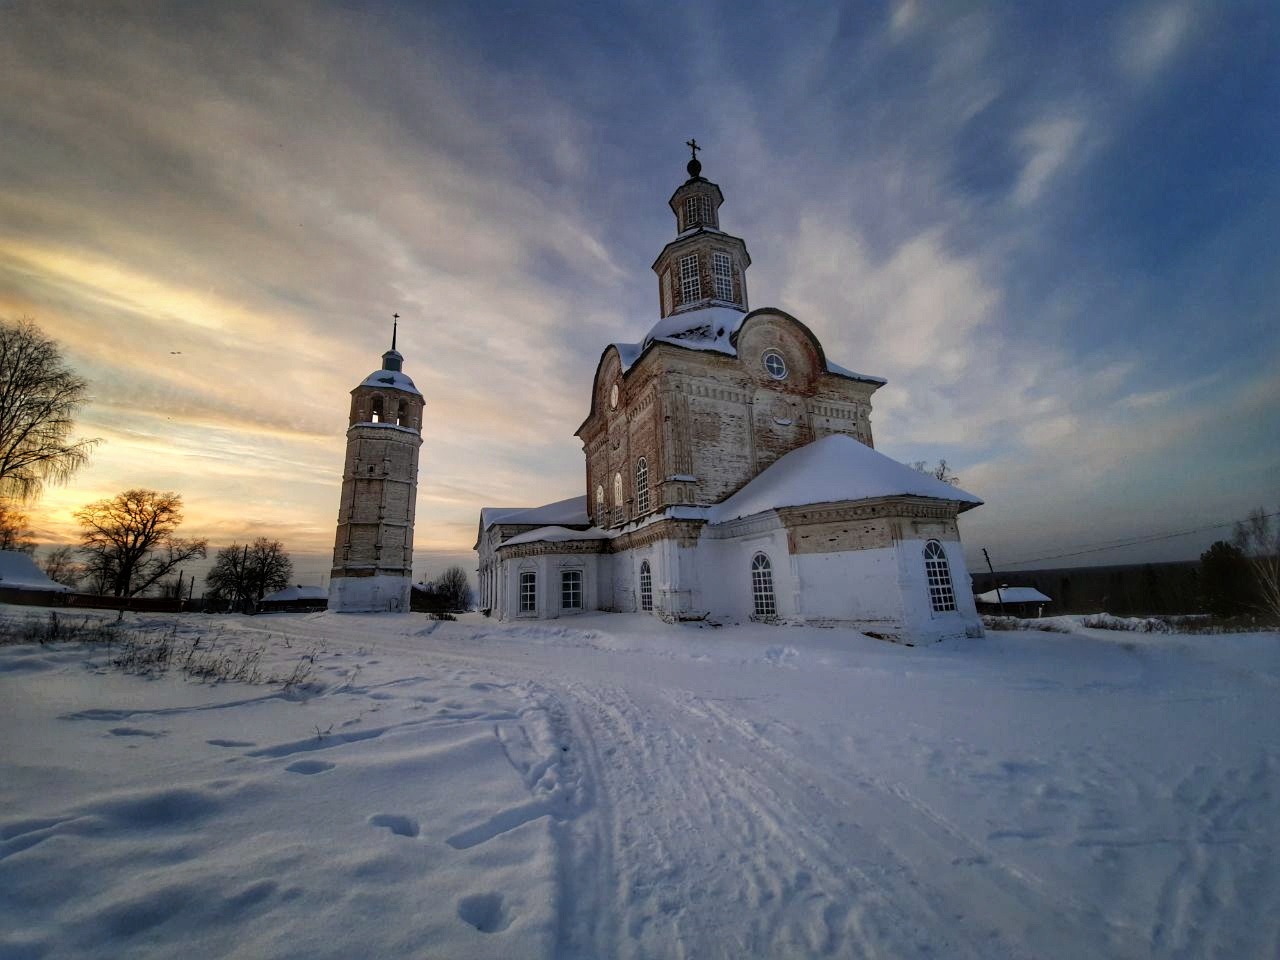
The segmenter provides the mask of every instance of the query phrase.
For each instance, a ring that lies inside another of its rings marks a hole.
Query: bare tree
[[[443,598],[447,609],[451,611],[462,611],[467,609],[470,605],[472,594],[467,574],[464,568],[457,564],[448,568],[435,580],[433,585],[435,589]]]
[[[1280,511],[1268,515],[1261,507],[1251,512],[1245,521],[1237,523],[1233,540],[1236,547],[1247,557],[1257,583],[1263,609],[1270,617],[1280,621],[1280,519]]]
[[[84,567],[75,561],[75,550],[70,546],[64,545],[51,549],[45,558],[42,567],[45,574],[54,581],[70,587],[77,587],[85,575]]]
[[[45,482],[63,482],[84,464],[97,439],[70,440],[74,414],[86,399],[87,383],[65,366],[56,343],[42,335],[30,319],[12,323],[0,321],[0,494],[28,500],[39,495]]]
[[[292,562],[280,541],[261,537],[249,544],[241,545],[235,543],[218,551],[214,565],[205,579],[211,598],[226,601],[234,609],[248,610],[259,604],[265,595],[288,586],[292,575]]]
[[[15,551],[33,555],[36,547],[33,533],[28,527],[29,518],[27,514],[19,510],[11,500],[0,497],[0,550]]]
[[[961,479],[954,474],[945,459],[940,459],[936,466],[929,466],[926,461],[916,461],[910,464],[912,469],[953,486],[957,486]]]
[[[131,597],[146,592],[185,562],[206,556],[207,541],[202,539],[179,539],[174,533],[183,520],[181,496],[175,493],[133,488],[108,499],[91,503],[74,515],[82,527],[81,552],[85,556],[88,575],[116,597]]]

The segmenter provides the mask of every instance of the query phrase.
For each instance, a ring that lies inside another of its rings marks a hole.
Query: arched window
[[[374,396],[372,403],[371,422],[378,423],[383,421],[384,413],[383,398],[380,396]]]
[[[637,516],[647,513],[649,508],[648,470],[646,458],[642,457],[637,460],[635,481],[636,509]]]
[[[753,559],[751,568],[752,578],[752,588],[754,608],[754,616],[758,618],[772,618],[776,616],[776,607],[770,561],[764,553],[757,553]]]
[[[949,612],[957,610],[953,586],[947,558],[942,545],[936,540],[929,540],[926,545],[923,553],[931,604],[933,612]]]
[[[605,495],[603,485],[597,485],[596,490],[596,507],[595,511],[596,525],[603,528],[607,525],[607,518],[605,502]]]
[[[623,500],[623,484],[620,472],[615,474],[614,483],[614,518],[616,523],[621,523],[624,517]]]
[[[653,606],[651,570],[648,560],[642,562],[639,575],[640,599],[640,606],[642,611],[652,611]]]

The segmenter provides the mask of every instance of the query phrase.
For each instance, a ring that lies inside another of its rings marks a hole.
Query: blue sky
[[[113,8],[23,3],[0,5],[0,133],[0,317],[33,316],[94,384],[82,428],[107,440],[88,469],[34,507],[37,530],[49,542],[74,536],[70,510],[132,485],[177,489],[186,497],[189,530],[221,543],[265,531],[280,536],[318,580],[333,533],[348,390],[378,364],[392,312],[400,312],[406,367],[428,399],[418,518],[419,574],[470,548],[480,506],[540,503],[580,492],[584,468],[573,431],[585,413],[593,368],[605,342],[640,338],[658,314],[651,260],[675,231],[666,199],[682,178],[688,137],[703,143],[704,173],[725,190],[722,224],[749,244],[751,306],[779,306],[810,325],[835,361],[891,381],[873,398],[877,447],[904,461],[945,458],[986,505],[964,518],[971,559],[984,544],[999,562],[1059,553],[1077,545],[1204,526],[1280,504],[1280,258],[1274,238],[1280,214],[1280,16],[1273,3],[971,4],[916,3],[835,6],[714,4],[142,5]],[[1100,562],[1194,556],[1222,530],[1089,557]]]

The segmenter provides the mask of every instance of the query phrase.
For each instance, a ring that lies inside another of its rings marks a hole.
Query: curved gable
[[[602,352],[593,377],[590,408],[587,416],[575,431],[575,435],[580,437],[583,429],[606,405],[608,400],[607,394],[613,382],[623,374],[625,365],[617,344],[609,343]]]

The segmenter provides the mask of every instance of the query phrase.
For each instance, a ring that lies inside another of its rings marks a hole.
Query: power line
[[[1022,565],[1032,563],[1078,556],[1135,545],[1157,542],[1235,525],[1238,521],[1233,520],[1172,533],[1153,535],[1109,541],[1070,552],[1027,559],[1002,562],[1002,567]],[[1262,515],[1264,519],[1280,516],[1280,511]]]

